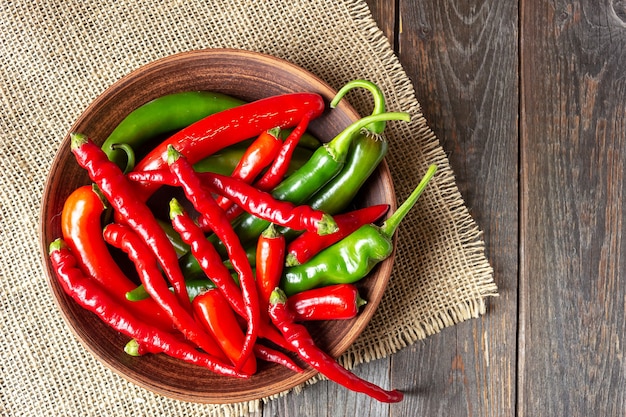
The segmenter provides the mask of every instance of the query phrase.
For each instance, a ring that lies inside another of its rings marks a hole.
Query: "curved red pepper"
[[[206,218],[216,236],[223,242],[234,270],[239,276],[241,290],[247,315],[248,324],[246,341],[242,350],[240,359],[237,366],[241,366],[253,352],[253,348],[257,338],[260,318],[259,304],[255,278],[245,250],[224,212],[217,204],[212,196],[202,185],[201,181],[190,162],[170,145],[168,149],[168,162],[170,170],[175,175],[187,198],[198,212]]]
[[[247,312],[241,291],[232,278],[231,273],[223,263],[221,257],[212,244],[208,241],[200,228],[186,212],[176,199],[172,199],[170,203],[170,217],[174,228],[179,234],[182,240],[189,245],[193,254],[206,276],[221,290],[235,312],[243,318],[247,318]],[[277,345],[289,350],[294,350],[284,339],[280,333],[270,323],[260,320],[258,332],[260,337],[270,340]]]
[[[364,225],[376,222],[379,219],[389,210],[389,204],[379,204],[333,216],[338,229],[338,231],[334,233],[321,236],[317,234],[306,231],[290,242],[287,248],[286,261],[286,266],[292,266],[302,264],[310,259],[322,250],[341,240]]]
[[[225,147],[258,135],[262,132],[275,127],[286,128],[294,126],[306,115],[316,118],[324,112],[325,104],[323,99],[320,95],[313,93],[295,93],[269,97],[245,104],[210,115],[180,131],[161,143],[136,165],[135,171],[152,170],[167,167],[167,150],[169,146],[173,146],[193,164]],[[147,198],[157,187],[153,184],[143,184],[143,197]]]
[[[195,343],[206,352],[217,357],[222,357],[222,352],[215,340],[196,323],[192,315],[178,303],[176,297],[170,290],[158,267],[158,261],[151,251],[134,231],[127,226],[113,223],[106,226],[103,233],[105,240],[112,245],[125,252],[135,265],[141,281],[150,296],[172,319],[176,326],[187,339]]]
[[[61,217],[61,227],[64,240],[76,257],[77,261],[84,273],[99,282],[108,293],[144,321],[149,320],[159,327],[165,330],[174,330],[174,325],[170,319],[153,300],[148,299],[137,302],[128,301],[125,296],[126,292],[133,289],[137,286],[120,268],[110,252],[102,235],[102,228],[101,217],[105,207],[102,198],[94,188],[96,186],[86,185],[75,189],[66,200],[63,207]]]
[[[248,212],[261,219],[297,230],[307,230],[319,235],[327,235],[337,231],[337,227],[332,216],[306,205],[296,205],[292,203],[274,198],[270,193],[262,191],[238,179],[223,175],[209,172],[195,173],[198,180],[198,187],[207,189],[218,194],[225,196]],[[156,182],[166,185],[181,186],[180,181],[170,172],[161,170],[136,173],[129,173],[128,178],[134,181],[141,181]],[[202,223],[206,223],[209,219],[203,218]]]
[[[256,280],[259,293],[259,302],[262,314],[265,318],[269,320],[267,313],[271,293],[279,284],[282,274],[285,256],[286,242],[284,235],[278,232],[273,224],[271,224],[261,235],[258,240],[256,255]]]
[[[317,346],[308,331],[303,325],[295,323],[293,312],[287,307],[285,294],[278,288],[271,295],[269,312],[272,320],[285,337],[297,350],[300,357],[315,369],[329,379],[336,382],[353,391],[364,393],[379,401],[389,403],[398,402],[403,399],[403,393],[397,390],[386,390],[368,381],[362,379],[340,365],[329,355]]]
[[[178,263],[178,258],[175,249],[148,206],[138,198],[134,183],[130,182],[116,164],[109,160],[106,154],[85,135],[77,133],[71,133],[71,150],[80,166],[86,169],[92,181],[96,183],[107,200],[112,206],[120,217],[139,235],[153,252],[174,288],[180,303],[190,311],[191,305],[187,292],[185,281]]]
[[[151,324],[141,321],[132,313],[108,294],[97,282],[87,277],[78,266],[77,260],[63,240],[58,239],[50,244],[49,257],[60,284],[64,291],[82,307],[94,313],[104,322],[115,330],[131,338],[135,339],[150,352],[161,352],[178,359],[197,365],[202,366],[218,374],[243,378],[247,378],[247,375],[237,371],[231,366],[212,356],[194,349],[187,343]]]
[[[268,169],[259,180],[254,183],[254,187],[259,190],[269,192],[283,180],[288,170],[293,154],[300,139],[306,130],[310,121],[311,117],[307,114],[285,140],[274,161]],[[234,205],[226,209],[227,217],[232,220],[244,212],[240,206]]]
[[[255,187],[264,191],[270,191],[280,183],[283,179],[288,170],[291,159],[292,156],[300,139],[306,130],[310,121],[313,117],[312,114],[306,114],[296,127],[285,140],[282,147],[281,147],[275,160],[267,171],[259,180],[255,182]]]
[[[262,170],[271,164],[279,152],[283,143],[279,136],[280,129],[275,128],[262,132],[258,138],[254,140],[246,150],[231,174],[231,177],[236,178],[248,184],[252,183]],[[225,211],[234,204],[226,197],[222,196],[216,199],[219,206]]]
[[[293,312],[295,321],[330,320],[353,319],[358,313],[360,307],[366,304],[366,301],[361,298],[357,287],[353,284],[337,284],[324,287],[317,288],[300,292],[288,297],[287,302],[288,308]]]
[[[283,353],[279,351],[260,344],[255,344],[255,355],[260,359],[270,362],[276,363],[282,365],[291,370],[297,373],[302,373],[303,369],[299,366],[289,357]]]
[[[216,339],[225,355],[235,364],[239,360],[246,338],[230,305],[226,299],[220,291],[216,289],[211,289],[193,298],[192,305],[196,318]],[[241,366],[241,371],[251,375],[255,373],[257,367],[255,357],[251,354]]]

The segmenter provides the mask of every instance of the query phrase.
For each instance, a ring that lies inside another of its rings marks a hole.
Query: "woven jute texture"
[[[40,202],[47,172],[62,138],[87,105],[115,81],[145,63],[183,51],[221,47],[246,49],[271,54],[295,63],[316,74],[337,89],[355,77],[375,81],[385,92],[390,110],[411,112],[412,123],[391,123],[386,135],[390,143],[389,160],[399,202],[407,196],[431,163],[439,164],[439,172],[399,230],[399,247],[390,286],[372,322],[341,361],[348,367],[386,356],[445,327],[484,314],[486,297],[497,295],[480,232],[463,203],[445,155],[420,112],[411,83],[387,41],[374,22],[365,3],[358,1],[291,0],[287,2],[219,0],[207,1],[54,0],[48,1],[0,1],[0,280],[0,384],[0,416],[70,416],[175,415],[179,416],[244,415],[260,402],[217,406],[181,402],[155,395],[124,380],[100,364],[77,341],[63,321],[47,287],[39,251],[38,234]],[[362,115],[370,112],[368,95],[353,94],[350,101]]]

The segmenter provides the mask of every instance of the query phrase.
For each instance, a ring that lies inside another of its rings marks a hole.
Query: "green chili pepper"
[[[300,138],[298,142],[298,146],[302,148],[314,151],[322,145],[321,141],[306,131]],[[293,130],[293,128],[286,129],[281,129],[279,133],[279,137],[284,140],[286,139]]]
[[[354,138],[365,127],[374,122],[393,120],[409,121],[409,113],[392,112],[367,116],[350,125],[339,134],[331,141],[325,144],[313,153],[312,158],[298,170],[288,177],[271,191],[272,196],[279,200],[288,201],[298,205],[302,203],[339,173],[343,166]],[[268,227],[269,223],[254,216],[246,213],[239,217],[235,229],[242,242],[246,244],[253,241]]]
[[[365,277],[373,268],[378,263],[390,256],[393,250],[393,236],[400,223],[418,199],[437,170],[436,165],[431,165],[424,177],[408,198],[382,226],[371,224],[363,226],[339,242],[327,248],[305,263],[301,265],[285,268],[280,286],[288,296],[299,292],[321,286],[344,283],[353,283]]]
[[[353,141],[351,150],[343,168],[335,177],[308,200],[307,204],[316,209],[332,214],[336,214],[344,210],[352,201],[362,186],[378,166],[385,156],[388,149],[388,143],[382,135],[386,126],[386,121],[378,121],[366,126]],[[374,100],[373,114],[385,113],[385,103],[383,93],[378,86],[367,80],[355,80],[342,87],[331,102],[330,106],[334,108],[348,91],[356,87],[364,88],[371,92]]]
[[[185,282],[190,300],[191,301],[199,294],[205,291],[216,287],[213,282],[206,278],[202,279],[198,279],[186,280]],[[150,296],[143,285],[139,285],[134,289],[126,293],[126,299],[130,301],[140,301],[149,298]]]
[[[239,144],[229,146],[210,156],[194,164],[194,169],[198,172],[212,172],[224,175],[231,175],[233,171],[251,142],[246,141]],[[312,156],[312,151],[306,147],[297,146],[291,159],[288,171],[288,175],[301,167]]]
[[[122,168],[127,164],[126,153],[121,150],[113,148],[111,145],[124,143],[130,145],[135,151],[149,140],[159,135],[170,133],[183,128],[211,114],[243,104],[245,102],[221,93],[201,91],[189,91],[166,95],[155,99],[139,107],[127,115],[104,142],[102,149],[112,161]]]

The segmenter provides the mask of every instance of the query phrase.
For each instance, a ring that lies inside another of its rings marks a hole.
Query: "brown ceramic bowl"
[[[123,348],[128,339],[107,327],[94,315],[78,306],[59,286],[47,256],[49,242],[61,236],[60,215],[64,201],[73,190],[82,185],[91,183],[88,176],[76,163],[69,147],[69,132],[83,132],[100,144],[129,112],[150,100],[169,93],[191,90],[204,90],[220,92],[249,101],[268,96],[298,91],[317,92],[329,102],[335,93],[327,84],[301,68],[271,56],[239,50],[217,49],[184,53],[165,58],[144,66],[116,82],[91,104],[68,131],[52,164],[43,195],[41,214],[41,251],[50,288],[65,320],[82,344],[97,358],[116,373],[138,385],[164,396],[187,401],[207,403],[230,403],[258,399],[282,392],[306,381],[317,373],[308,366],[302,374],[294,373],[281,366],[260,361],[257,374],[246,380],[218,376],[200,367],[190,365],[162,354],[132,357],[125,354]],[[345,352],[369,322],[387,285],[393,262],[393,256],[377,266],[371,274],[359,283],[362,293],[368,303],[356,318],[349,321],[327,322],[308,325],[319,345],[335,357]],[[360,116],[345,100],[335,109],[327,112],[310,126],[310,132],[322,140],[327,141]],[[362,206],[387,202],[395,209],[395,198],[392,181],[387,165],[383,162],[361,193],[357,204]]]

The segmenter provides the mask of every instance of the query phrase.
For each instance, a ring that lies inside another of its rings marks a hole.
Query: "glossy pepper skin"
[[[277,155],[283,143],[279,136],[280,129],[274,128],[261,133],[258,138],[251,143],[244,153],[231,174],[230,177],[238,179],[250,185],[261,172],[265,168],[270,165]],[[223,210],[227,210],[233,203],[223,196],[216,199],[217,203]]]
[[[100,283],[104,290],[135,314],[144,320],[150,319],[157,326],[165,330],[173,331],[174,327],[170,319],[153,300],[146,300],[139,303],[126,302],[125,293],[131,290],[136,286],[120,268],[110,252],[102,235],[102,226],[101,217],[106,205],[95,186],[87,185],[78,188],[72,192],[65,201],[61,216],[61,226],[63,238],[67,245],[71,250],[84,273]]]
[[[89,139],[86,135],[78,133],[70,133],[71,143],[71,149],[79,165],[87,171],[91,180],[97,184],[99,189],[114,209],[117,215],[137,233],[154,253],[170,282],[174,287],[179,301],[186,309],[191,310],[191,305],[185,284],[185,279],[178,264],[178,256],[174,247],[149,208],[145,203],[138,199],[136,189],[133,183],[129,181],[117,165],[109,160],[104,152]]]
[[[246,253],[239,239],[224,212],[217,204],[211,194],[202,186],[202,182],[189,161],[172,146],[168,146],[167,161],[170,170],[176,177],[187,198],[198,212],[206,218],[211,229],[224,245],[234,269],[239,275],[240,285],[245,307],[248,324],[246,341],[242,350],[240,359],[237,366],[243,365],[248,357],[252,354],[252,350],[257,337],[260,318],[257,289],[254,275]]]
[[[382,134],[387,124],[383,121],[369,124],[354,138],[350,152],[340,173],[325,185],[306,201],[308,205],[331,214],[336,214],[345,210],[366,181],[380,164],[388,152],[388,143]],[[384,94],[377,85],[365,80],[355,80],[343,86],[332,100],[331,107],[335,107],[347,92],[354,88],[365,88],[371,93],[374,100],[374,106],[372,114],[384,113],[385,107]]]
[[[179,301],[186,309],[191,310],[191,306],[184,281],[184,277],[178,264],[178,256],[166,233],[160,226],[153,213],[145,203],[138,199],[136,189],[133,183],[129,181],[118,166],[109,160],[105,153],[84,134],[71,133],[71,150],[80,166],[86,169],[92,181],[96,183],[104,196],[115,210],[117,215],[136,232],[153,252],[174,288]]]
[[[339,241],[353,232],[362,226],[375,222],[383,216],[389,209],[389,204],[379,204],[358,209],[334,216],[338,230],[334,233],[322,236],[306,231],[295,239],[291,241],[287,247],[285,261],[286,266],[294,266],[304,263],[325,248]]]
[[[312,93],[294,93],[265,98],[211,115],[179,131],[161,143],[140,161],[135,167],[135,171],[153,170],[167,167],[167,153],[170,146],[175,148],[193,164],[218,151],[228,146],[258,135],[262,132],[275,127],[284,128],[293,126],[299,122],[305,114],[312,114],[314,118],[321,115],[325,107],[324,99],[319,95]],[[147,199],[158,187],[152,184],[143,186],[141,194],[143,199]]]
[[[162,96],[148,102],[129,113],[115,128],[102,145],[102,149],[112,161],[122,168],[126,165],[126,153],[112,145],[128,144],[135,151],[146,144],[149,140],[164,134],[171,133],[188,126],[209,115],[244,104],[246,102],[221,93],[205,91],[186,91]]]
[[[278,287],[271,295],[269,313],[273,322],[297,351],[299,357],[327,378],[353,391],[363,393],[381,402],[389,403],[400,402],[403,398],[403,393],[397,390],[386,390],[370,382],[360,378],[340,365],[330,356],[317,346],[306,328],[302,325],[294,322],[293,312],[288,308],[285,295]]]
[[[390,256],[393,251],[393,235],[402,220],[414,205],[436,171],[436,166],[432,164],[416,188],[402,205],[380,226],[369,224],[361,227],[340,241],[320,252],[306,263],[285,269],[280,286],[283,291],[289,296],[305,290],[328,285],[342,283],[353,283],[365,277],[373,268],[376,264]]]
[[[353,319],[358,313],[360,308],[367,303],[360,296],[358,288],[353,284],[336,284],[328,286],[304,291],[290,296],[287,300],[288,308],[293,312],[295,321],[332,320],[340,320]]]
[[[279,284],[282,274],[285,256],[286,246],[286,241],[284,236],[277,231],[273,223],[262,233],[257,242],[256,259],[256,279],[259,295],[259,302],[263,317],[267,318],[267,310],[269,306],[269,299],[272,292]]]
[[[189,340],[213,356],[220,357],[222,353],[215,340],[194,320],[193,315],[179,304],[174,294],[169,290],[168,286],[159,269],[157,259],[139,236],[127,226],[113,223],[106,226],[103,232],[105,240],[112,245],[125,252],[134,264],[143,285],[152,298],[171,318],[180,332]]]
[[[230,305],[221,292],[216,289],[211,289],[196,297],[192,303],[193,310],[196,318],[214,337],[227,357],[235,364],[239,359],[246,337],[244,333],[240,327],[236,317]],[[256,361],[254,356],[249,356],[241,367],[241,371],[251,375],[255,373],[257,368]]]
[[[49,258],[60,284],[64,291],[82,307],[94,313],[105,323],[115,330],[131,338],[136,340],[150,352],[162,352],[173,357],[208,369],[220,375],[247,378],[248,375],[238,372],[230,365],[208,354],[195,349],[175,335],[140,320],[132,313],[108,294],[97,282],[87,277],[79,268],[75,257],[62,239],[57,239],[49,245]]]
[[[271,194],[262,191],[238,179],[223,175],[207,172],[196,174],[203,187],[208,189],[216,194],[224,196],[249,213],[263,220],[299,230],[308,230],[320,235],[327,235],[337,231],[337,227],[332,217],[319,210],[314,210],[305,205],[296,206],[292,203],[275,199]],[[180,187],[180,181],[170,171],[160,170],[130,173],[126,176],[134,181],[152,182]],[[206,230],[208,221],[205,217],[201,217],[200,226]]]
[[[331,141],[325,144],[314,152],[310,160],[298,170],[290,175],[271,191],[272,196],[279,200],[288,201],[294,204],[301,204],[339,173],[343,166],[353,139],[360,131],[364,127],[374,122],[393,120],[409,121],[408,113],[390,112],[365,117],[355,122],[346,128]],[[270,223],[255,216],[244,213],[237,221],[234,227],[243,244],[249,244],[255,240]]]

